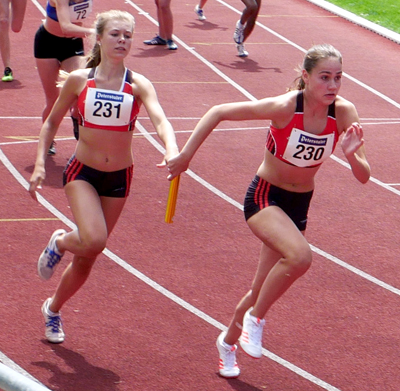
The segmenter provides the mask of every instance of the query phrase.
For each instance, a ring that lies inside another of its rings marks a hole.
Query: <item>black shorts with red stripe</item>
[[[96,190],[99,196],[122,198],[126,198],[129,194],[131,184],[133,175],[133,165],[121,170],[110,172],[106,172],[100,171],[85,165],[77,160],[75,156],[72,156],[65,168],[63,174],[63,183],[64,187],[68,183],[77,180],[82,180],[91,184]]]
[[[304,231],[306,228],[308,212],[313,193],[313,191],[303,193],[293,192],[282,189],[267,182],[263,179],[256,175],[249,187],[245,197],[244,206],[244,213],[246,221],[255,214],[261,210],[269,206],[278,206],[290,217],[300,231]]]

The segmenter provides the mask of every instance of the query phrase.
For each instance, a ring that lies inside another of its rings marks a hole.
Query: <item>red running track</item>
[[[141,44],[156,33],[154,1],[136,3],[114,0],[111,7],[128,10],[136,17],[135,43],[126,64],[149,78],[155,84],[160,100],[177,133],[179,145],[183,145],[200,117],[215,103],[252,99],[283,93],[296,75],[293,68],[302,61],[303,51],[315,43],[330,42],[343,53],[345,76],[341,94],[356,104],[365,130],[366,146],[373,177],[367,185],[359,185],[344,164],[340,150],[321,168],[310,214],[307,237],[314,250],[314,265],[268,313],[264,337],[265,357],[255,362],[239,350],[238,359],[243,374],[236,381],[218,377],[216,338],[229,321],[238,300],[249,287],[257,262],[259,245],[246,226],[240,207],[247,187],[262,159],[267,122],[222,123],[198,152],[190,167],[195,174],[225,195],[223,199],[189,173],[182,175],[174,224],[163,223],[169,184],[164,170],[155,168],[162,155],[150,141],[154,131],[143,109],[135,135],[135,175],[127,207],[86,285],[63,309],[66,342],[57,346],[45,342],[40,305],[54,290],[63,266],[51,281],[44,283],[36,275],[36,260],[54,229],[73,224],[61,183],[61,173],[75,146],[69,119],[60,127],[56,156],[47,160],[48,178],[41,193],[47,203],[35,204],[24,187],[32,171],[44,100],[32,53],[33,37],[43,15],[36,3],[29,2],[23,32],[12,35],[12,59],[16,81],[0,85],[1,108],[0,225],[3,239],[0,254],[2,281],[0,311],[0,352],[53,391],[203,390],[288,391],[340,390],[345,391],[398,391],[400,355],[398,246],[399,208],[398,150],[400,93],[397,82],[400,78],[400,53],[398,45],[302,0],[285,0],[263,4],[256,29],[245,46],[251,55],[246,60],[237,57],[231,34],[243,4],[239,1],[210,1],[205,8],[207,22],[198,22],[193,11],[195,3],[172,1],[178,50],[174,52]],[[95,0],[95,12],[110,8],[109,1]]]

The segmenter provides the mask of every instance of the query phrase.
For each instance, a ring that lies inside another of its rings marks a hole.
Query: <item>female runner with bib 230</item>
[[[262,333],[265,315],[275,301],[310,267],[312,255],[310,247],[303,235],[306,227],[308,209],[314,187],[314,178],[322,164],[333,152],[340,135],[344,133],[341,146],[356,179],[363,183],[369,180],[370,168],[365,156],[363,134],[358,115],[354,105],[338,95],[341,84],[342,70],[342,58],[340,53],[330,45],[316,45],[306,53],[301,74],[296,91],[290,91],[280,96],[249,102],[222,104],[211,108],[200,121],[179,155],[168,161],[171,179],[186,170],[197,149],[220,121],[271,120],[271,126],[268,134],[264,159],[245,197],[244,210],[246,221],[251,230],[262,242],[258,268],[251,288],[239,303],[227,331],[222,333],[216,341],[220,358],[218,371],[222,377],[238,377],[240,372],[236,360],[236,344],[238,340],[246,353],[255,358],[260,358],[262,354]]]
[[[49,279],[66,251],[73,253],[73,259],[64,272],[55,294],[44,302],[42,309],[46,324],[46,337],[50,342],[57,343],[63,342],[65,336],[63,331],[59,312],[64,303],[76,293],[86,280],[97,257],[105,248],[107,239],[118,219],[128,196],[133,172],[132,135],[135,122],[142,102],[166,150],[165,157],[159,167],[165,167],[165,159],[170,159],[178,153],[174,132],[159,103],[153,86],[148,79],[125,68],[124,61],[130,50],[134,27],[134,17],[127,12],[113,10],[99,14],[96,21],[96,42],[87,69],[76,70],[69,75],[64,84],[59,97],[41,130],[34,172],[31,177],[29,191],[36,200],[36,191],[45,179],[45,166],[46,152],[65,114],[74,101],[78,101],[80,128],[80,137],[74,153],[64,171],[64,189],[78,228],[70,232],[60,229],[54,232],[48,245],[42,253],[38,262],[38,273],[44,279]]]

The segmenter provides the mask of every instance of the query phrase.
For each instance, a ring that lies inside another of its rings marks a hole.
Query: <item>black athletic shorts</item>
[[[75,156],[72,156],[65,168],[63,174],[63,183],[64,187],[68,183],[77,180],[82,180],[91,184],[96,190],[99,196],[122,198],[126,198],[129,194],[131,184],[133,175],[133,165],[127,168],[121,170],[110,172],[106,172],[100,171],[85,165],[77,160]]]
[[[249,187],[244,202],[244,213],[246,221],[255,214],[266,207],[274,205],[280,207],[292,220],[300,231],[304,231],[306,228],[309,205],[313,194],[313,191],[302,193],[293,192],[285,190],[270,184],[263,179],[256,175]]]
[[[83,38],[70,38],[58,37],[49,33],[42,24],[41,27],[37,30],[34,41],[34,58],[47,59],[53,58],[61,62],[69,58],[76,56],[84,56]]]

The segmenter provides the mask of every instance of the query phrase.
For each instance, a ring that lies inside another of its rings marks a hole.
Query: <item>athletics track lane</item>
[[[0,254],[5,284],[1,312],[1,329],[9,331],[0,338],[1,351],[53,390],[317,390],[321,387],[265,357],[257,362],[238,352],[243,375],[237,380],[227,381],[217,377],[217,359],[214,344],[220,322],[226,326],[237,301],[250,284],[260,244],[249,233],[239,209],[217,197],[185,174],[182,179],[175,222],[169,227],[163,221],[168,186],[164,172],[154,169],[161,156],[138,131],[135,137],[135,177],[127,207],[109,242],[108,249],[144,274],[215,320],[215,324],[208,323],[168,299],[102,255],[88,283],[63,310],[67,340],[61,347],[44,343],[40,304],[54,290],[57,279],[43,284],[35,275],[36,259],[52,231],[64,224],[42,206],[36,205],[2,164],[0,188],[8,191],[1,199],[2,226],[7,238]],[[323,388],[346,390],[395,390],[398,383],[398,295],[340,266],[315,253],[313,267],[273,308],[268,317],[263,346],[323,381]],[[118,8],[130,9],[137,19],[134,48],[127,62],[130,67],[148,76],[155,84],[161,103],[178,133],[179,144],[183,145],[198,118],[213,104],[281,93],[294,77],[293,67],[302,57],[301,50],[258,26],[247,45],[251,55],[246,61],[236,57],[230,34],[238,15],[219,2],[207,4],[208,23],[195,21],[192,4],[174,1],[174,11],[179,50],[174,54],[159,48],[144,47],[141,42],[156,32],[154,25],[129,4],[119,1]],[[318,177],[307,237],[314,246],[394,287],[398,287],[397,255],[398,195],[373,182],[363,186],[356,183],[347,169],[332,160],[325,164]],[[320,41],[330,41],[343,52],[346,72],[400,103],[400,98],[394,80],[398,80],[398,45],[302,1],[284,1],[264,5],[258,21],[303,48]],[[32,58],[25,58],[31,49],[31,39],[42,16],[30,2],[24,32],[13,36],[17,76],[16,89],[1,85],[0,92],[11,104],[2,109],[2,117],[15,116],[28,118],[2,119],[1,150],[26,180],[30,177],[36,146],[31,143],[3,145],[37,136],[40,125],[40,114],[43,98]],[[221,124],[225,131],[215,132],[195,157],[191,169],[239,203],[262,155],[266,123]],[[368,157],[375,177],[386,183],[397,183],[397,167],[388,157],[395,156],[398,108],[357,84],[344,79],[342,95],[356,103],[366,133]],[[71,218],[59,180],[62,170],[74,147],[74,140],[58,140],[58,155],[48,161],[48,179],[42,195],[67,217]],[[185,43],[249,93],[245,96],[184,48]],[[58,136],[71,137],[70,123],[66,119]],[[151,133],[152,129],[143,109],[139,123]],[[138,5],[155,17],[154,3]],[[108,3],[99,1],[96,10],[106,9]],[[24,73],[18,70],[18,58],[26,67]]]

